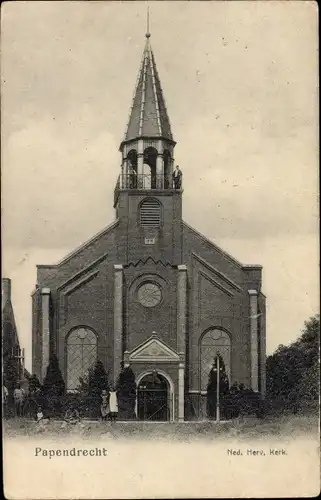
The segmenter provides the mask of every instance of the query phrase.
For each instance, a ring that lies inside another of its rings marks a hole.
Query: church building
[[[184,181],[180,170],[175,168],[174,157],[175,143],[148,32],[145,47],[125,135],[120,145],[121,167],[114,194],[115,220],[56,265],[37,265],[37,286],[32,296],[33,313],[32,344],[33,372],[43,381],[51,352],[56,354],[68,391],[76,391],[80,380],[97,360],[103,362],[111,384],[115,384],[122,368],[130,366],[135,374],[137,387],[136,414],[140,420],[153,420],[156,412],[147,405],[143,394],[161,394],[166,410],[162,415],[161,420],[178,421],[206,417],[206,392],[210,370],[218,352],[223,360],[229,383],[241,383],[264,396],[265,388],[265,297],[262,292],[262,265],[243,265],[182,220],[182,205]]]

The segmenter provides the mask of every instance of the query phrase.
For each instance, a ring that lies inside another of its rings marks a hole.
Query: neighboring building
[[[237,381],[265,394],[265,298],[261,291],[262,266],[256,265],[242,265],[182,220],[182,187],[173,185],[174,153],[175,144],[148,34],[125,137],[120,145],[121,171],[115,190],[114,204],[116,220],[56,265],[37,265],[38,286],[33,295],[33,371],[43,380],[51,351],[57,354],[68,390],[77,389],[79,379],[98,358],[103,362],[111,380],[115,382],[122,366],[132,366],[138,386],[138,416],[142,419],[152,419],[162,413],[150,402],[157,393],[167,409],[161,416],[172,420],[204,416],[208,375],[217,352],[222,354],[230,383]]]
[[[22,387],[26,387],[29,374],[24,367],[24,349],[21,349],[14,314],[11,298],[11,280],[7,278],[2,278],[2,352],[3,382],[10,392],[19,385]]]

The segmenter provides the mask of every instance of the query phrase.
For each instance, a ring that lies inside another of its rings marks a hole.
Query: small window
[[[137,296],[139,303],[145,307],[150,308],[157,306],[161,302],[162,298],[162,292],[160,288],[156,283],[150,282],[146,282],[141,284],[137,292]]]
[[[159,227],[161,224],[161,207],[159,202],[155,199],[151,198],[146,200],[141,203],[140,210],[140,225],[147,228],[154,227]]]

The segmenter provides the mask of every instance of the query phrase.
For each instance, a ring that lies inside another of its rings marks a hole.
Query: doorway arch
[[[172,380],[166,373],[161,370],[148,370],[139,375],[136,381],[137,388],[136,407],[135,409],[138,420],[153,421],[174,421],[174,386]]]

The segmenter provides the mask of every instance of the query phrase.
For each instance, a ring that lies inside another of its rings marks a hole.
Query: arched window
[[[127,172],[126,177],[124,180],[124,186],[128,187],[131,189],[136,189],[137,187],[137,151],[133,149],[128,152],[127,157]]]
[[[144,199],[140,205],[140,225],[147,228],[156,227],[160,227],[161,223],[161,206],[158,200],[154,198],[148,198]]]
[[[97,338],[94,332],[88,328],[82,327],[83,328],[78,328],[71,331],[67,338],[67,390],[74,390],[78,388],[80,383],[79,379],[87,376],[89,368],[91,368],[95,363],[97,359]]]
[[[137,152],[135,149],[131,149],[128,153],[127,155],[127,159],[128,161],[131,165],[133,169],[137,172]]]
[[[172,171],[171,155],[169,151],[168,150],[164,150],[163,154],[164,166],[164,188],[167,189],[172,188],[173,183],[172,178]]]
[[[156,189],[156,164],[157,160],[158,152],[154,147],[149,147],[144,150],[144,155],[143,159],[144,163],[143,169],[144,167],[143,177],[144,175],[144,189]]]
[[[206,391],[208,382],[209,374],[217,354],[218,353],[222,356],[225,366],[227,376],[230,382],[231,376],[231,364],[230,360],[231,356],[231,345],[230,336],[225,331],[218,329],[210,329],[202,337],[200,341],[200,370],[201,390]]]

